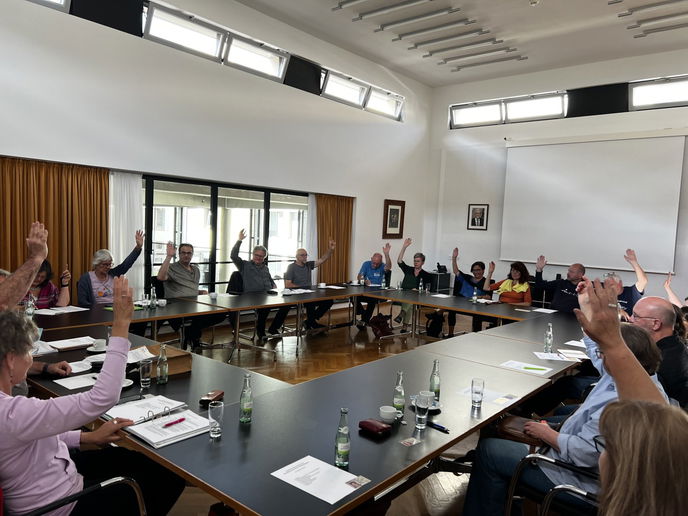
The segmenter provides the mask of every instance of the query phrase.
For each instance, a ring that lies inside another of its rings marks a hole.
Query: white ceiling
[[[667,0],[620,0],[609,6],[607,0],[541,0],[534,6],[530,6],[531,0],[426,0],[421,4],[357,21],[351,21],[361,13],[398,4],[403,0],[361,0],[354,6],[333,10],[342,0],[238,0],[246,5],[347,50],[370,59],[430,86],[441,86],[619,58],[688,48],[688,0],[674,0],[673,4],[623,17],[617,15],[628,9]],[[380,25],[446,8],[461,8],[457,12],[376,32]],[[422,57],[428,51],[492,38],[501,39],[504,43],[476,48],[444,52],[431,57]],[[395,41],[397,35],[465,19],[476,20],[471,24]],[[480,28],[490,33],[408,50],[413,43],[467,32]],[[490,49],[514,48],[513,52],[479,57],[438,65],[442,58],[486,51]],[[626,29],[636,21],[677,13],[686,13],[683,17],[650,24],[634,29]],[[451,71],[461,64],[486,61],[513,56],[525,56],[527,60],[509,61]],[[676,30],[655,33],[641,38],[632,37],[647,29],[675,25],[687,25]]]

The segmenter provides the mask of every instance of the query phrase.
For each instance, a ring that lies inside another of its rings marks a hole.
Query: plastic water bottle
[[[34,315],[36,308],[35,304],[35,300],[32,294],[29,294],[27,301],[25,302],[24,311],[26,316],[30,318]]]
[[[419,288],[418,286],[419,293],[423,293],[424,291],[424,286],[423,281],[421,278],[419,281]]]
[[[394,389],[393,398],[393,405],[397,412],[397,418],[402,418],[404,413],[405,405],[405,394],[403,384],[403,371],[398,371],[397,374],[396,384]]]
[[[477,289],[478,288],[474,287],[472,296],[471,301],[474,304],[478,303],[477,302],[478,296]]]
[[[335,465],[342,467],[348,466],[349,462],[350,444],[350,438],[348,422],[347,420],[348,408],[340,408],[340,419],[335,440]]]
[[[553,340],[553,333],[552,324],[548,322],[548,327],[544,337],[544,348],[543,348],[545,353],[550,353],[552,352]]]
[[[430,378],[430,385],[429,390],[434,393],[435,401],[437,403],[439,403],[440,397],[440,380],[439,363],[439,359],[434,359],[433,369]]]
[[[157,359],[157,366],[156,370],[157,376],[157,384],[168,384],[168,362],[166,350],[166,346],[164,343],[160,345],[160,350],[159,355]]]
[[[252,420],[252,391],[250,381],[251,375],[247,373],[244,376],[243,387],[240,396],[240,417],[239,421],[242,423],[249,424]]]

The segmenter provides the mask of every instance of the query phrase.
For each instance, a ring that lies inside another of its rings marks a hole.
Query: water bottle
[[[478,296],[477,289],[478,288],[474,287],[472,296],[471,301],[474,304],[478,303],[477,302]]]
[[[396,384],[394,389],[393,398],[393,405],[397,412],[397,418],[402,418],[404,413],[405,405],[405,394],[403,384],[403,371],[398,371],[397,374]]]
[[[157,308],[157,297],[155,287],[152,287],[151,289],[150,300],[150,304],[148,308],[153,309]]]
[[[430,378],[430,386],[429,390],[434,393],[435,401],[437,403],[439,403],[440,397],[440,380],[439,363],[439,359],[435,359],[432,372]]]
[[[160,350],[159,355],[157,359],[157,366],[156,370],[157,374],[157,384],[168,384],[168,362],[166,350],[166,346],[163,342],[160,346]]]
[[[423,281],[421,278],[419,281],[419,288],[418,286],[419,293],[423,293],[424,292],[424,288]]]
[[[546,353],[550,353],[552,352],[553,340],[553,333],[552,324],[548,322],[548,327],[544,337],[544,352]]]
[[[26,317],[32,318],[34,314],[36,309],[35,303],[35,300],[32,294],[29,293],[29,295],[26,302],[25,303],[24,309]]]
[[[240,422],[247,424],[251,423],[252,417],[252,391],[250,383],[251,374],[246,373],[244,376],[243,387],[240,396]]]
[[[349,462],[350,442],[349,428],[347,418],[348,408],[340,408],[340,419],[335,440],[335,465],[341,467],[348,466]]]

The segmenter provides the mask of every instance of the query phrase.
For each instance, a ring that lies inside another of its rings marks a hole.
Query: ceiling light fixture
[[[373,31],[378,32],[408,24],[426,20],[460,11],[460,8],[451,8],[451,7],[407,18],[400,20],[382,24],[378,28]]]
[[[424,58],[431,57],[438,54],[450,51],[464,49],[481,47],[482,46],[499,44],[503,43],[503,40],[499,40],[495,38],[490,39],[482,40],[474,42],[442,48],[430,51],[422,56]]]
[[[627,25],[627,29],[633,29],[638,28],[642,26],[649,25],[656,23],[660,23],[665,21],[688,16],[688,10],[683,12],[655,17],[638,20],[633,24],[628,26]]]
[[[370,0],[346,0],[338,2],[338,5],[332,8],[332,11],[340,10],[349,7],[365,2]]]
[[[662,1],[630,8],[626,11],[619,13],[617,17],[623,17],[632,15],[640,12],[652,10],[665,7],[665,6],[682,2],[685,2],[685,0],[664,0]]]
[[[365,12],[361,13],[355,18],[352,19],[353,22],[358,21],[373,17],[391,13],[392,12],[419,5],[429,2],[434,0],[407,0],[395,4]]]
[[[453,56],[449,57],[443,59],[436,64],[443,65],[448,63],[467,59],[471,59],[476,57],[480,57],[488,55],[492,55],[502,53],[509,53],[514,52],[518,49],[515,48],[506,47],[498,49],[494,49],[457,56]]]
[[[482,28],[454,35],[447,36],[424,41],[413,44],[408,50],[412,50],[424,47],[431,46],[438,43],[442,43],[459,39],[462,39],[474,36],[478,36],[488,34],[491,32],[488,30],[483,30]]]
[[[460,71],[465,68],[467,68],[498,63],[502,62],[515,60],[520,61],[526,60],[529,58],[526,56],[519,55],[507,57],[486,61],[466,64],[450,70],[452,72],[456,72]]]
[[[460,20],[436,26],[400,34],[395,38],[391,41],[397,41],[408,38],[432,33],[444,30],[455,27],[472,24],[477,20],[465,18]]]
[[[641,38],[656,33],[674,30],[688,28],[688,23],[682,23],[684,24],[679,24],[671,26],[653,28],[644,30],[640,33],[633,36],[635,38]]]

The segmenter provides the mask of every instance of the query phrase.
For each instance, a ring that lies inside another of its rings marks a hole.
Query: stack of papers
[[[589,358],[585,352],[579,350],[565,349],[558,349],[559,353],[564,356],[572,360],[576,359],[579,360],[585,360]]]
[[[537,308],[532,311],[537,312],[539,312],[548,314],[555,313],[557,310],[542,308]]]
[[[198,415],[190,410],[184,410],[170,415],[125,428],[126,431],[142,439],[156,449],[209,431],[210,427],[210,423],[208,419]]]
[[[448,298],[452,297],[451,295],[447,294],[434,294],[430,297],[443,298]]]
[[[41,309],[35,310],[34,314],[41,315],[49,315],[49,316],[67,313],[86,311],[90,309],[74,306],[67,306],[65,307],[55,307],[47,309]]]
[[[324,288],[331,289],[337,289],[337,290],[341,289],[345,289],[346,287],[334,285],[328,285]]]
[[[32,350],[32,356],[37,357],[35,356],[40,356],[56,352],[56,349],[52,347],[49,343],[39,340],[34,342]]]
[[[301,294],[310,293],[314,292],[314,290],[306,289],[285,289],[282,291],[282,295],[294,295]]]
[[[487,304],[497,303],[499,301],[496,301],[488,299],[484,299],[479,298],[477,301],[478,303]]]
[[[155,358],[156,356],[150,352],[146,346],[141,346],[141,347],[131,350],[128,353],[127,363],[130,364],[137,363],[145,359],[151,358]]]
[[[162,415],[166,415],[178,409],[186,408],[186,403],[170,399],[163,396],[149,396],[142,399],[117,405],[108,410],[104,415],[107,419],[116,418],[122,418],[134,420],[136,424],[146,422]]]
[[[499,365],[503,367],[514,369],[518,371],[539,375],[543,375],[552,370],[551,368],[544,367],[536,365],[513,360],[510,360]]]
[[[534,352],[535,355],[542,360],[566,361],[571,361],[578,362],[578,359],[570,359],[558,353],[550,352],[551,353],[541,352]]]
[[[89,336],[53,341],[49,342],[49,345],[53,348],[59,351],[65,351],[69,350],[85,348],[91,346],[95,341],[95,339]]]

